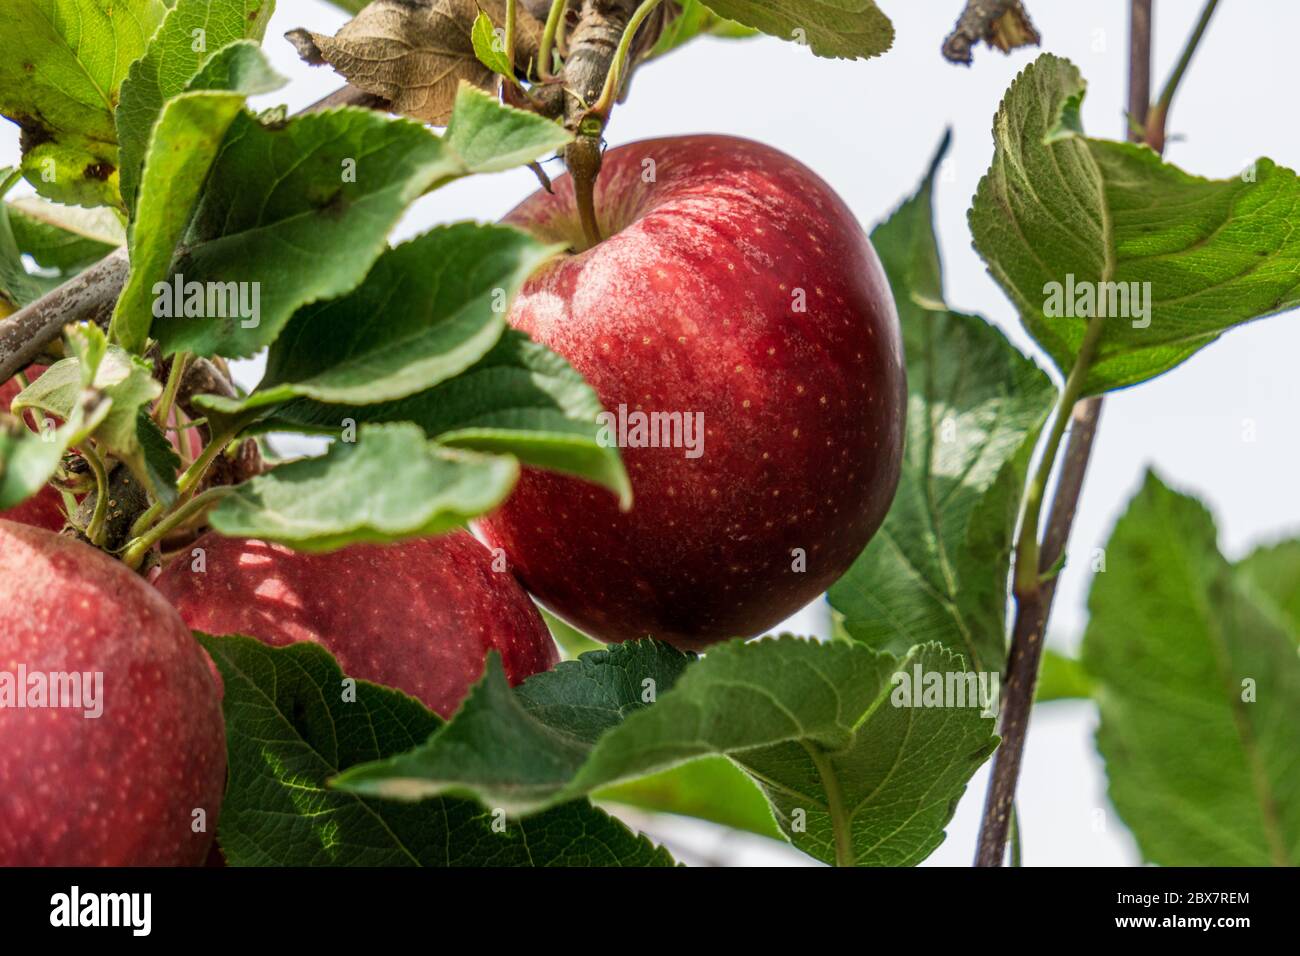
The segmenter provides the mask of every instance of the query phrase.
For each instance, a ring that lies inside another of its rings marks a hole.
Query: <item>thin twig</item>
[[[554,57],[555,43],[560,24],[567,12],[568,0],[552,0],[551,6],[548,12],[539,49],[538,76],[545,81],[554,76]]]
[[[1150,111],[1145,123],[1141,124],[1145,129],[1145,142],[1157,152],[1163,152],[1166,139],[1166,128],[1169,110],[1178,88],[1206,30],[1218,4],[1218,0],[1208,0],[1176,65],[1158,99]]]
[[[518,0],[506,0],[506,16],[504,46],[504,51],[512,76],[516,73],[515,60]]]

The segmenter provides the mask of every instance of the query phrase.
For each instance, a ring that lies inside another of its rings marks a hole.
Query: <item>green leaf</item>
[[[1231,327],[1300,305],[1300,236],[1292,227],[1300,186],[1294,173],[1263,159],[1243,176],[1218,182],[1192,176],[1164,162],[1146,146],[1086,138],[1077,119],[1086,86],[1078,70],[1066,60],[1044,54],[1012,83],[994,121],[994,162],[979,186],[969,217],[976,247],[1019,312],[1027,329],[1066,374],[1074,366],[1092,328],[1097,340],[1082,390],[1088,395],[1140,383],[1176,366]]]
[[[1089,699],[1092,695],[1092,686],[1091,681],[1081,661],[1048,648],[1043,651],[1040,671],[1035,692],[1035,702],[1040,703],[1068,699]]]
[[[58,201],[84,205],[118,204],[116,134],[113,120],[120,88],[133,61],[140,57],[167,8],[161,0],[6,0],[0,7],[0,112],[23,129],[23,173],[41,194]]]
[[[153,128],[167,100],[185,91],[192,76],[215,54],[234,41],[243,40],[261,41],[274,7],[274,0],[177,0],[150,41],[143,57],[134,63],[121,89],[121,98],[115,115],[120,158],[121,194],[127,208],[134,211],[136,196]],[[161,133],[158,141],[166,142]]]
[[[457,173],[461,164],[436,136],[415,122],[389,119],[370,110],[349,108],[309,114],[266,126],[244,112],[235,117],[214,163],[172,271],[188,283],[237,282],[245,293],[246,315],[164,316],[153,320],[153,333],[168,354],[184,350],[207,356],[247,357],[274,340],[295,310],[310,302],[343,294],[356,286],[385,247],[386,235],[409,204],[432,185]]]
[[[139,413],[161,395],[162,387],[154,378],[149,363],[116,346],[102,347],[103,334],[96,326],[81,326],[76,334],[90,339],[80,356],[64,359],[51,366],[12,401],[14,411],[31,408],[64,421],[70,420],[75,409],[85,404],[84,391],[87,387],[109,400],[109,407],[91,434],[107,451],[129,463],[140,462]]]
[[[284,543],[303,551],[325,551],[360,542],[382,543],[442,533],[502,503],[518,477],[518,463],[509,457],[483,455],[444,448],[426,440],[417,427],[407,424],[362,426],[356,442],[336,441],[324,456],[283,465],[240,486],[215,509],[210,518],[212,526],[226,536],[256,538]]]
[[[594,392],[564,359],[517,331],[508,329],[491,351],[467,371],[431,389],[397,401],[365,406],[329,405],[301,398],[280,407],[261,427],[276,430],[304,429],[337,432],[348,419],[358,422],[413,422],[444,445],[515,456],[527,465],[581,476],[611,489],[625,505],[631,501],[631,486],[616,447],[601,445],[597,420],[602,408]]]
[[[130,230],[131,272],[115,307],[110,331],[114,339],[131,351],[143,351],[152,322],[157,286],[168,278],[175,249],[191,220],[203,186],[228,129],[242,110],[247,96],[279,88],[284,81],[270,70],[259,48],[250,41],[239,41],[220,50],[194,78],[195,88],[170,98],[162,107],[150,139],[141,182],[133,196],[134,214]]]
[[[946,136],[918,192],[872,233],[872,241],[890,278],[903,332],[909,390],[904,459],[898,491],[884,525],[850,569],[829,591],[830,604],[843,615],[843,626],[851,638],[901,656],[913,645],[934,640],[963,655],[975,670],[1001,672],[1005,658],[1006,582],[1019,504],[1033,447],[1056,395],[1046,375],[981,318],[949,311],[944,303],[941,268],[933,224],[932,197],[935,175],[948,143]]]
[[[656,813],[667,813],[696,818],[775,839],[784,840],[770,805],[754,781],[727,757],[708,757],[595,792],[594,797],[597,801],[617,803]]]
[[[79,406],[74,412],[74,417],[59,428],[46,430],[39,434],[33,432],[10,416],[0,414],[0,510],[15,507],[38,492],[52,477],[76,433],[81,429],[83,417]]]
[[[895,28],[873,0],[703,0],[708,7],[724,19],[735,21],[769,35],[808,45],[817,56],[851,59],[868,58],[882,54],[892,46]]]
[[[169,508],[177,501],[177,474],[181,465],[181,459],[164,431],[154,421],[145,409],[141,409],[138,416],[137,431],[140,447],[137,469],[141,472],[156,500]]]
[[[1094,683],[1101,719],[1096,742],[1106,762],[1110,797],[1149,862],[1164,866],[1296,866],[1300,859],[1300,762],[1296,758],[1296,728],[1300,726],[1300,663],[1295,642],[1271,607],[1257,605],[1235,571],[1217,550],[1214,519],[1199,501],[1171,490],[1152,473],[1117,524],[1107,546],[1107,572],[1095,577],[1089,601],[1091,617],[1083,645],[1083,662]]]
[[[494,814],[467,800],[435,799],[413,804],[374,800],[327,789],[324,781],[352,765],[392,755],[417,744],[441,726],[437,716],[400,692],[361,681],[356,682],[354,699],[346,701],[344,676],[326,650],[309,642],[276,649],[244,637],[216,637],[196,633],[221,672],[224,686],[223,708],[227,730],[230,776],[221,814],[220,843],[231,865],[292,866],[672,866],[671,856],[583,800],[572,802],[526,821],[509,823],[502,833],[493,829]]]
[[[1289,540],[1270,546],[1258,548],[1237,565],[1242,579],[1254,592],[1258,599],[1273,602],[1277,611],[1282,615],[1296,640],[1300,644],[1300,540]]]
[[[507,308],[529,275],[558,251],[511,227],[463,223],[440,227],[384,253],[359,287],[345,297],[309,305],[297,313],[271,348],[264,380],[252,394],[236,401],[205,397],[204,406],[231,415],[302,396],[329,403],[375,403],[408,397],[455,376],[482,358],[500,338],[506,327]]]
[[[2,310],[5,315],[36,300],[56,286],[59,280],[31,274],[27,270],[22,258],[23,251],[18,242],[10,217],[10,204],[0,202],[0,306],[11,306]],[[17,178],[11,168],[0,168],[0,199],[15,183]]]
[[[13,507],[37,493],[55,473],[65,452],[97,430],[112,412],[114,403],[104,391],[91,386],[106,355],[107,345],[101,330],[94,326],[78,326],[68,335],[68,343],[75,356],[53,366],[34,383],[14,398],[11,407],[18,416],[25,407],[45,411],[44,405],[49,404],[63,424],[56,428],[52,418],[41,418],[39,434],[31,432],[23,423],[11,416],[0,414],[0,510]],[[45,393],[35,388],[51,371],[56,373],[47,386],[63,383],[61,388],[51,388]],[[115,377],[106,373],[105,380],[110,381]]]
[[[458,89],[451,120],[446,133],[446,141],[462,157],[466,172],[479,173],[500,172],[531,162],[559,149],[571,141],[573,136],[557,123],[533,113],[502,105],[494,96],[463,80]]]
[[[754,777],[773,806],[782,829],[796,846],[821,860],[862,865],[905,865],[921,861],[937,846],[968,779],[993,749],[992,718],[981,716],[979,703],[966,707],[891,706],[897,674],[961,672],[961,660],[934,644],[915,648],[905,660],[849,643],[820,644],[789,638],[717,645],[697,663],[653,641],[627,643],[565,663],[510,690],[496,657],[451,723],[419,748],[400,756],[349,770],[334,783],[352,792],[406,799],[445,793],[474,796],[486,804],[523,814],[707,756],[727,755]]]
[[[666,26],[647,58],[652,59],[665,55],[701,35],[740,39],[755,36],[758,31],[733,21],[725,19],[710,11],[701,0],[684,0],[680,5],[680,12]]]
[[[471,39],[474,52],[480,62],[496,73],[515,81],[513,68],[503,49],[498,47],[498,43],[491,18],[484,12],[480,10],[474,22],[471,34]]]
[[[121,223],[113,212],[107,209],[86,209],[52,203],[36,197],[25,197],[5,203],[8,217],[19,252],[31,256],[41,268],[59,271],[62,277],[70,277],[124,244],[125,236]]]
[[[556,141],[554,123],[497,104],[466,85],[456,100],[457,116],[444,141],[416,122],[385,117],[371,110],[344,108],[263,123],[243,113],[230,126],[172,270],[188,283],[242,283],[250,315],[169,316],[155,319],[152,331],[167,353],[185,350],[204,355],[247,357],[273,342],[293,314],[305,304],[342,295],[357,287],[386,246],[385,237],[407,206],[427,190],[472,173],[497,171],[542,156]]]

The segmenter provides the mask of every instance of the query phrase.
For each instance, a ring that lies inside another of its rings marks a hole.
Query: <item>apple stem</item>
[[[602,241],[595,203],[595,186],[602,164],[601,145],[599,135],[593,136],[581,134],[566,148],[566,162],[573,184],[575,197],[587,248],[593,247]]]

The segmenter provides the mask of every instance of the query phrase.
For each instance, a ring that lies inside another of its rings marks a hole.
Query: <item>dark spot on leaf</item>
[[[262,9],[258,8],[250,12],[247,19],[250,21],[255,21],[260,14]]]
[[[321,198],[315,198],[311,200],[313,206],[321,215],[331,218],[340,218],[350,206],[350,202],[344,194],[341,186],[327,197]]]
[[[28,62],[24,62],[22,67],[24,71],[30,73],[34,72],[35,68],[33,63]]]
[[[23,154],[53,140],[54,136],[46,125],[41,119],[27,116],[17,116],[12,119],[21,129],[20,144]]]
[[[85,178],[106,181],[112,174],[115,170],[114,165],[104,162],[90,164],[84,168],[83,174]]]
[[[290,717],[290,722],[293,727],[298,728],[307,726],[309,714],[305,701],[301,697],[295,696]]]

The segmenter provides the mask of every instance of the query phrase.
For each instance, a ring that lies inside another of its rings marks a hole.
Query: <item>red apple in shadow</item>
[[[444,717],[449,717],[482,674],[489,650],[500,652],[507,677],[513,685],[559,661],[556,647],[538,610],[502,562],[495,571],[493,555],[465,531],[384,546],[356,545],[325,554],[299,554],[283,546],[255,540],[225,538],[211,532],[196,541],[191,552],[172,561],[153,582],[192,628],[214,634],[243,634],[276,646],[310,640],[328,648],[348,676],[390,686],[410,694]]]
[[[46,485],[35,495],[12,508],[0,512],[0,519],[8,520],[59,532],[66,522],[62,497],[52,486]],[[0,408],[7,412],[21,388],[17,378],[0,385]],[[28,380],[32,381],[44,371],[44,366],[31,366],[26,371]]]
[[[652,635],[686,649],[764,632],[819,595],[847,569],[880,525],[891,502],[900,472],[906,399],[900,331],[889,287],[872,247],[851,211],[821,179],[797,161],[765,145],[724,136],[688,136],[631,144],[606,153],[595,197],[605,241],[586,249],[568,176],[522,203],[505,220],[575,250],[532,277],[513,307],[510,322],[564,356],[592,384],[607,410],[619,414],[619,438],[635,496],[631,512],[621,513],[610,493],[569,477],[529,469],[504,507],[481,523],[484,536],[507,552],[528,589],[556,614],[596,638],[615,642]],[[703,423],[703,447],[685,449],[689,416]],[[653,447],[652,435],[667,436],[672,447]]]
[[[205,861],[216,830],[225,781],[226,751],[222,714],[208,659],[174,609],[151,587],[116,560],[83,543],[36,528],[0,520],[0,866],[43,865],[75,866],[198,865]]]

